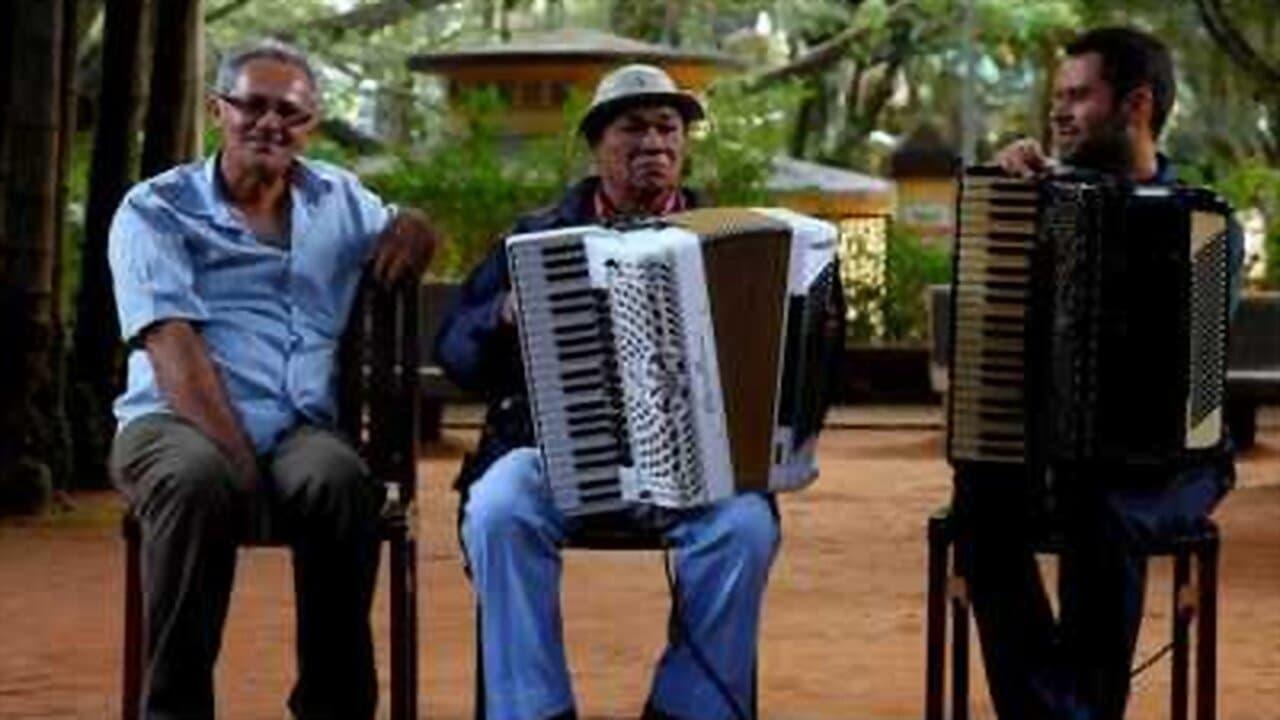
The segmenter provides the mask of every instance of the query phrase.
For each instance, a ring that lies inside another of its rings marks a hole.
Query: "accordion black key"
[[[960,182],[954,257],[951,382],[948,416],[948,458],[954,467],[986,463],[1025,465],[1031,474],[1121,462],[1127,466],[1169,467],[1220,453],[1223,446],[1223,411],[1230,284],[1228,226],[1230,207],[1209,191],[1185,187],[1139,185],[1101,176],[1067,175],[1032,181],[1009,178],[991,167],[967,169]]]

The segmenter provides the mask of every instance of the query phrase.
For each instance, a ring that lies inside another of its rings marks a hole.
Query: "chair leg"
[[[1188,661],[1189,629],[1192,613],[1189,608],[1183,607],[1190,581],[1190,559],[1188,550],[1179,548],[1174,555],[1174,568],[1172,608],[1172,659],[1170,713],[1171,720],[1187,720],[1189,695],[1188,690]]]
[[[926,629],[926,671],[925,720],[943,720],[943,701],[945,674],[945,653],[946,607],[945,588],[948,566],[948,539],[946,533],[947,519],[935,516],[929,519],[928,528],[927,606]]]
[[[390,600],[391,670],[390,684],[392,720],[417,720],[417,672],[416,668],[417,642],[416,584],[415,572],[416,543],[403,529],[397,529],[390,543]]]
[[[484,673],[484,656],[483,649],[481,608],[477,602],[475,618],[475,630],[474,635],[475,641],[474,696],[474,720],[485,720],[486,714],[486,709]]]
[[[1200,601],[1197,643],[1197,676],[1196,680],[1197,720],[1216,720],[1216,683],[1218,596],[1218,569],[1220,546],[1219,537],[1215,531],[1204,541],[1198,560]]]
[[[968,720],[969,710],[969,606],[967,598],[956,596],[951,602],[953,621],[952,674],[953,678],[952,689],[952,720]]]
[[[760,719],[759,708],[759,659],[757,654],[756,661],[753,666],[752,671],[752,680],[750,704],[750,717],[754,720]]]
[[[124,646],[122,709],[122,720],[136,720],[140,717],[144,644],[143,610],[142,606],[140,554],[140,529],[134,518],[126,518],[123,524],[125,547]]]

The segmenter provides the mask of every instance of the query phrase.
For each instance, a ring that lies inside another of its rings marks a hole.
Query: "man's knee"
[[[333,433],[316,430],[305,432],[281,448],[271,469],[287,506],[300,501],[300,512],[307,517],[343,517],[365,522],[376,518],[381,506],[382,489],[371,477],[368,467],[352,447]]]
[[[519,448],[509,452],[498,460],[470,487],[463,520],[463,536],[469,541],[473,538],[491,538],[515,532],[539,518],[542,511],[542,479],[541,462],[537,452],[531,448]]]
[[[767,498],[757,494],[743,494],[725,501],[717,507],[712,521],[715,535],[743,561],[754,567],[769,567],[780,540],[780,530],[776,516]]]
[[[182,443],[180,448],[158,459],[148,470],[149,478],[139,479],[139,490],[134,496],[136,511],[146,520],[174,519],[179,522],[187,523],[198,517],[218,522],[229,521],[238,500],[233,467],[223,453],[210,441],[192,430],[193,437]]]

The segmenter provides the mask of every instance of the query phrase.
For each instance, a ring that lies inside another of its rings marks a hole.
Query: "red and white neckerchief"
[[[628,214],[618,210],[601,187],[594,195],[594,206],[596,218],[600,220],[607,220]],[[659,210],[652,215],[661,216],[685,210],[686,203],[682,192],[678,188],[673,190],[657,204]]]

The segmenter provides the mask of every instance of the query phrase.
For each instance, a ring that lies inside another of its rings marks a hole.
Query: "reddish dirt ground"
[[[949,496],[949,476],[938,430],[829,430],[822,439],[820,484],[782,501],[785,539],[768,594],[761,644],[761,714],[768,718],[917,718],[922,715],[925,518]],[[98,719],[119,717],[122,551],[116,528],[120,504],[111,492],[78,496],[74,513],[0,524],[0,719]],[[1217,513],[1224,532],[1221,596],[1220,717],[1230,720],[1280,719],[1280,433],[1273,427],[1240,463],[1240,485]],[[574,553],[567,557],[563,592],[567,638],[581,715],[591,718],[625,718],[638,714],[664,636],[667,596],[660,557],[653,553]],[[447,488],[470,434],[450,434],[421,464],[420,679],[422,715],[431,718],[468,718],[472,704],[473,608],[454,536],[455,495]],[[218,677],[220,717],[251,720],[284,718],[283,702],[293,673],[292,589],[286,552],[256,549],[242,553]],[[1144,657],[1168,641],[1170,607],[1168,561],[1154,561],[1139,656]],[[1168,663],[1166,659],[1137,679],[1130,718],[1167,718]],[[376,618],[380,670],[387,667],[385,596],[380,589]],[[975,657],[974,718],[992,718]]]

